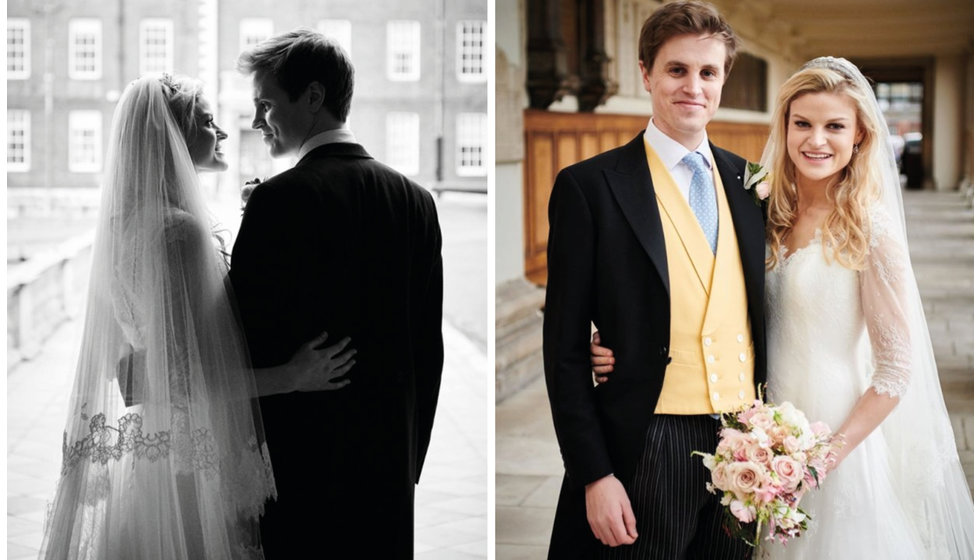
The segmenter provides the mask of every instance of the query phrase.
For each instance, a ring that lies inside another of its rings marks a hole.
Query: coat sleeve
[[[568,475],[577,485],[585,485],[614,472],[602,430],[592,379],[589,351],[594,284],[595,222],[586,198],[572,173],[567,169],[558,174],[549,204],[548,280],[544,318],[543,346],[546,382],[558,441]]]
[[[416,482],[420,476],[433,425],[444,360],[444,349],[442,331],[443,281],[442,246],[442,237],[435,205],[430,195],[424,193],[421,207],[422,233],[415,247],[415,262],[419,263],[413,280],[416,284],[414,293],[421,294],[412,316],[418,317],[418,324],[413,330],[414,365],[416,390],[417,431]]]

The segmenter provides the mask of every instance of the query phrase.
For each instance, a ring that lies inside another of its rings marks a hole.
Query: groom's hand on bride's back
[[[304,392],[338,390],[351,383],[351,379],[341,379],[356,363],[355,359],[356,349],[347,347],[351,340],[348,336],[331,345],[320,348],[328,339],[328,333],[324,332],[299,348],[289,363],[293,369],[294,381],[294,390]]]

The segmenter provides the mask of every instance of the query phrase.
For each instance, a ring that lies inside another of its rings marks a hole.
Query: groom
[[[267,559],[340,557],[412,558],[414,486],[418,482],[432,427],[443,364],[441,235],[433,198],[409,179],[371,158],[346,126],[353,90],[353,68],[347,54],[335,43],[312,31],[300,30],[273,37],[240,56],[238,69],[252,77],[255,112],[252,127],[261,131],[272,157],[298,157],[297,165],[257,186],[249,198],[232,257],[232,279],[255,368],[285,363],[303,342],[326,330],[333,340],[349,335],[358,354],[349,386],[340,391],[288,393],[259,399],[278,492],[262,519],[262,540]]]
[[[734,60],[737,39],[713,6],[701,2],[683,1],[665,4],[644,23],[639,41],[640,69],[654,110],[646,130],[628,144],[562,170],[556,179],[549,206],[548,282],[544,323],[545,372],[555,427],[566,469],[551,539],[549,559],[596,558],[744,558],[748,553],[744,544],[724,533],[719,498],[705,491],[711,474],[691,452],[715,450],[720,414],[752,400],[756,384],[764,382],[764,216],[742,184],[745,160],[710,143],[705,128],[718,108],[722,87]],[[614,375],[594,388],[588,359],[590,323],[594,323],[616,358]]]

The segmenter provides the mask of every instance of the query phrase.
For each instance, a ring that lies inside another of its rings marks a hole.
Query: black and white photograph
[[[6,557],[29,559],[487,558],[487,272],[489,32],[486,1],[263,1],[243,3],[217,0],[87,2],[15,0],[7,3],[7,495]]]

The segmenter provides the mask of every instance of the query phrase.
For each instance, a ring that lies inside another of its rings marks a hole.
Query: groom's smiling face
[[[302,95],[294,101],[290,101],[288,94],[271,74],[256,71],[253,75],[253,100],[255,112],[251,128],[262,131],[264,141],[269,148],[271,157],[279,157],[296,154],[310,131],[314,121],[314,116],[302,102]]]

